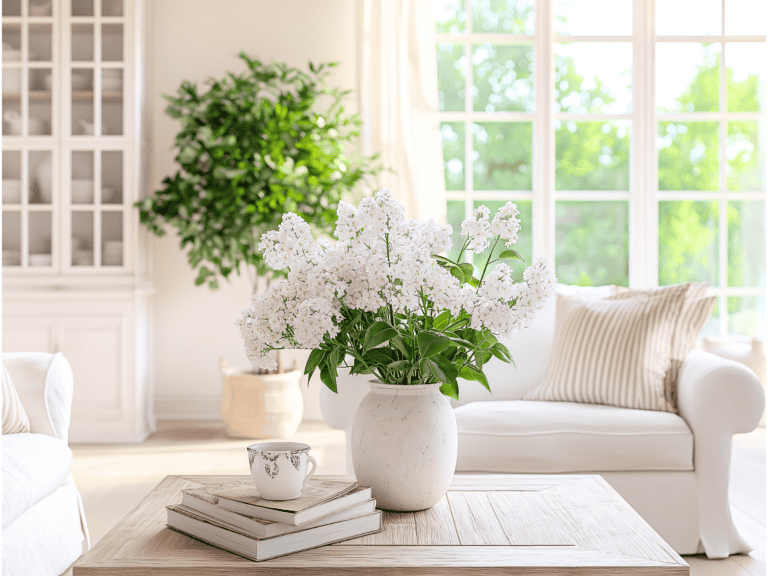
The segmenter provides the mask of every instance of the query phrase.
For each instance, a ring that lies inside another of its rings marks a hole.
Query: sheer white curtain
[[[380,152],[382,165],[390,170],[379,175],[378,186],[391,189],[406,208],[407,216],[422,219],[432,218],[444,224],[446,216],[443,165],[437,107],[436,39],[431,0],[363,0],[360,19],[362,49],[361,76],[361,109],[364,121],[363,144],[366,153]]]

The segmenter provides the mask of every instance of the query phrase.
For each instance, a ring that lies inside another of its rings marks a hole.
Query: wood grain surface
[[[689,567],[600,476],[471,475],[456,477],[446,497],[431,510],[412,513],[383,513],[384,532],[259,563],[255,563],[166,528],[166,505],[180,502],[180,489],[234,480],[233,476],[167,476],[145,499],[74,566],[74,576],[222,575],[226,574],[315,575],[471,575],[510,574],[547,575],[574,574],[600,576],[623,574],[642,575],[688,575]],[[342,475],[326,479],[349,479]]]

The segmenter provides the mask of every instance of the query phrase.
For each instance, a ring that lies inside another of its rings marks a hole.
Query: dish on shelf
[[[102,203],[109,203],[114,197],[114,191],[112,188],[104,187],[102,189],[102,200],[101,198]]]
[[[34,2],[30,2],[29,7],[29,12],[30,16],[50,16],[52,12],[51,7],[51,0],[36,3]]]
[[[2,262],[3,266],[19,266],[21,263],[21,256],[18,250],[9,249],[7,250],[2,250]]]
[[[120,240],[106,241],[104,244],[104,253],[112,255],[121,255],[123,248],[123,242]]]
[[[83,134],[88,135],[94,135],[95,131],[94,132],[95,124],[83,119],[80,120],[80,125],[83,131]],[[102,122],[101,131],[102,135],[108,134],[106,122]]]
[[[10,110],[6,110],[3,115],[3,119],[8,125],[8,133],[11,135],[21,135],[22,131],[22,118],[18,111],[12,109]],[[34,117],[29,117],[28,122],[28,131],[29,135],[37,135],[42,134],[44,125],[41,119]]]
[[[110,77],[104,76],[102,79],[102,89],[105,91],[121,91],[123,87],[123,82],[121,77]]]
[[[52,266],[52,254],[29,254],[29,265],[37,267],[40,266]]]
[[[21,61],[21,49],[16,49],[8,43],[4,42],[2,46],[3,50],[3,61]]]
[[[21,204],[21,183],[19,180],[3,179],[2,182],[2,204]]]
[[[89,266],[93,265],[93,258],[94,254],[92,250],[73,249],[72,254],[72,261],[73,265],[80,266]]]
[[[94,185],[92,180],[73,180],[71,183],[71,202],[74,204],[93,204],[93,197]]]
[[[88,74],[84,73],[73,73],[71,80],[71,86],[72,90],[85,90],[90,88],[90,78]]]

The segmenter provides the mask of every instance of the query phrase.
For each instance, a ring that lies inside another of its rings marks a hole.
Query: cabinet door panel
[[[55,352],[54,339],[54,321],[45,319],[25,318],[16,318],[6,316],[3,320],[2,339],[2,352],[44,352],[51,353]]]
[[[59,346],[72,366],[75,382],[73,404],[73,415],[87,416],[89,420],[106,420],[121,416],[123,407],[123,394],[125,379],[125,320],[122,315],[89,319],[75,318],[59,318]]]

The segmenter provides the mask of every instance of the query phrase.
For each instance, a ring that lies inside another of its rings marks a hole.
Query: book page
[[[286,501],[274,501],[262,499],[259,495],[255,485],[251,482],[235,486],[217,489],[212,489],[208,492],[213,495],[260,507],[296,513],[323,503],[348,493],[356,487],[356,482],[341,482],[311,478],[309,482],[307,488],[298,499]]]

